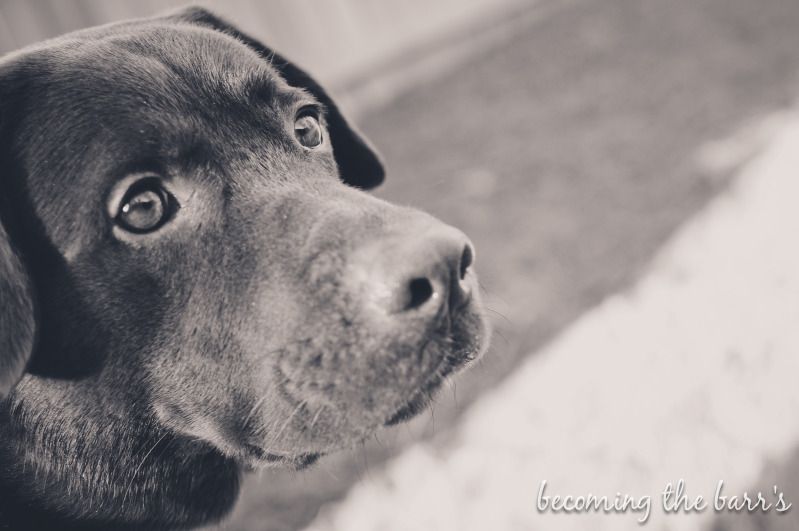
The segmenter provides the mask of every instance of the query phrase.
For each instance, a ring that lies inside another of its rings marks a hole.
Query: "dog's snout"
[[[360,256],[356,268],[364,270],[359,276],[366,281],[365,289],[368,295],[385,313],[421,316],[433,316],[442,311],[451,311],[460,307],[468,301],[471,295],[472,283],[468,277],[474,258],[473,246],[466,236],[457,229],[441,224],[420,233],[411,233],[373,248]]]

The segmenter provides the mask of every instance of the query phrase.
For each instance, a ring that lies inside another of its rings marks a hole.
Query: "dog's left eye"
[[[173,196],[162,187],[158,178],[153,177],[140,180],[133,184],[123,197],[115,219],[116,223],[124,229],[130,232],[140,234],[154,231],[162,226],[169,220],[176,210],[176,201]]]
[[[297,117],[294,124],[294,134],[300,144],[305,147],[311,149],[315,148],[322,144],[323,139],[322,130],[317,113],[314,109],[310,108],[301,112]]]

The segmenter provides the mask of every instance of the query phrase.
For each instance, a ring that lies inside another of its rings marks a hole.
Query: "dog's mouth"
[[[247,457],[244,461],[244,466],[251,469],[260,468],[267,466],[274,466],[289,467],[298,470],[302,470],[311,466],[324,454],[320,452],[305,453],[294,455],[271,453],[257,446],[248,444],[246,447]]]
[[[310,364],[308,350],[334,352],[336,344],[316,346],[310,342],[298,343],[285,351],[272,368],[284,409],[281,416],[270,420],[271,425],[280,427],[268,436],[258,427],[265,421],[255,416],[249,416],[247,446],[242,460],[247,468],[280,467],[302,469],[312,465],[324,454],[349,447],[354,443],[368,439],[376,430],[409,420],[427,408],[445,382],[480,356],[487,346],[489,327],[473,301],[438,322],[436,327],[428,330],[420,344],[396,355],[396,364],[392,366],[384,362],[372,373],[366,372],[373,367],[340,364],[332,367],[327,358]],[[294,374],[302,375],[301,379],[290,378]],[[351,358],[359,362],[363,357]]]
[[[447,354],[442,360],[439,366],[412,394],[408,401],[399,408],[385,420],[384,426],[393,426],[411,419],[422,411],[434,400],[436,393],[449,376],[462,366],[474,360],[477,356],[477,352],[464,356],[460,356],[453,354]]]

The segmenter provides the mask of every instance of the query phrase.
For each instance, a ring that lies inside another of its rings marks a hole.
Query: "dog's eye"
[[[140,180],[133,184],[124,196],[115,219],[116,223],[129,232],[141,234],[151,232],[159,228],[167,222],[176,210],[176,202],[173,196],[162,187],[158,178],[152,177]]]
[[[307,108],[300,112],[295,121],[294,126],[294,134],[300,144],[305,147],[311,149],[315,148],[322,144],[323,139],[322,128],[319,122],[318,114],[316,110],[312,108]]]

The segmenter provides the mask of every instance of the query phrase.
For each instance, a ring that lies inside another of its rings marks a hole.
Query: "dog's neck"
[[[121,417],[89,415],[71,419],[77,425],[61,426],[67,417],[57,415],[34,417],[32,411],[42,412],[42,408],[26,409],[26,385],[0,404],[0,529],[170,529],[191,527],[219,519],[232,507],[238,494],[241,471],[236,464],[204,444],[164,432],[140,418],[133,423],[130,416]],[[97,425],[97,418],[105,418],[104,425]],[[82,437],[66,436],[80,432]]]

